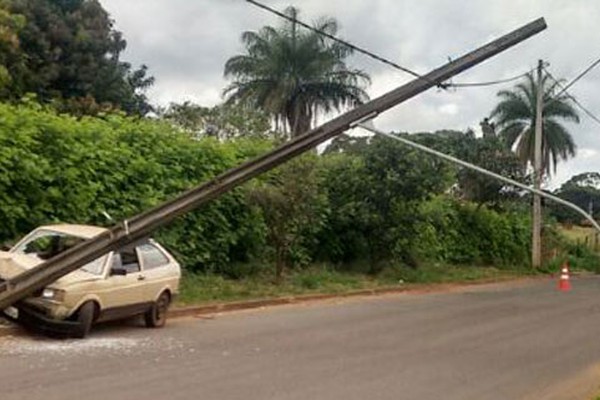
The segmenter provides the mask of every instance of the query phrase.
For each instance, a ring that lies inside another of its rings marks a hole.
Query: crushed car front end
[[[5,318],[37,332],[56,334],[68,334],[78,327],[78,323],[70,319],[74,309],[65,302],[65,295],[66,291],[58,287],[48,287],[35,293],[31,296],[1,311]],[[12,254],[7,252],[0,252],[0,282],[7,280],[21,273],[32,266],[37,264],[36,260],[30,257]]]

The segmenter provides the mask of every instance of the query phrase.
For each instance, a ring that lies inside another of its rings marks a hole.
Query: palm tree
[[[301,30],[296,21],[298,10],[290,6],[284,11],[294,21],[287,21],[278,29],[267,25],[257,32],[247,31],[242,34],[242,40],[246,48],[247,54],[233,56],[227,61],[225,67],[225,76],[233,79],[233,83],[226,88],[224,92],[228,102],[240,103],[249,106],[263,109],[274,119],[276,126],[282,125],[284,130],[288,129],[292,137],[298,136],[310,129],[319,112],[328,112],[363,103],[368,97],[363,88],[369,81],[368,75],[359,70],[348,68],[344,60],[353,53],[351,49],[336,42],[331,42],[313,31]],[[334,36],[337,31],[337,22],[333,19],[321,19],[313,27]]]
[[[491,117],[495,119],[500,134],[510,148],[515,150],[520,160],[526,165],[529,161],[533,166],[536,110],[536,97],[538,85],[531,72],[526,77],[526,82],[520,83],[511,91],[504,90],[497,93],[501,100],[492,112]],[[555,81],[551,82],[549,75],[543,75],[541,82],[543,90],[542,139],[542,172],[549,174],[552,170],[555,174],[558,162],[576,156],[576,146],[571,135],[567,130],[558,120],[562,120],[579,123],[579,117],[576,111],[571,105],[568,95],[560,94],[556,98],[556,92],[559,84]]]

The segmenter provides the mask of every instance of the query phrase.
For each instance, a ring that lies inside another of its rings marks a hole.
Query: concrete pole
[[[543,92],[542,77],[543,61],[539,59],[537,71],[537,93],[536,106],[534,154],[534,189],[541,190],[541,185],[543,173],[542,164],[542,128],[543,106]],[[532,225],[532,268],[539,268],[541,265],[541,230],[542,220],[541,197],[534,193],[533,198]]]

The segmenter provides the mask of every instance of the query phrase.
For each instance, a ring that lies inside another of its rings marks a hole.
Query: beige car
[[[94,322],[114,319],[143,314],[147,327],[162,327],[165,323],[168,306],[178,293],[181,272],[179,264],[168,252],[152,239],[148,239],[110,253],[59,279],[47,287],[4,311],[6,316],[23,324],[44,331],[68,333],[77,337],[85,337]],[[52,257],[82,241],[102,233],[106,229],[93,226],[64,224],[40,227],[31,232],[7,252],[0,252],[0,279],[8,279]]]

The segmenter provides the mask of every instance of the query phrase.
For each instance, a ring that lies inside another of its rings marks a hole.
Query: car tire
[[[78,324],[77,328],[74,330],[73,335],[76,338],[84,339],[89,333],[91,329],[94,318],[95,310],[95,306],[93,302],[89,301],[81,306],[78,311],[76,320]]]
[[[163,292],[152,306],[144,315],[145,323],[148,328],[159,328],[163,327],[166,323],[167,314],[168,308],[170,304],[170,296],[168,292]]]

